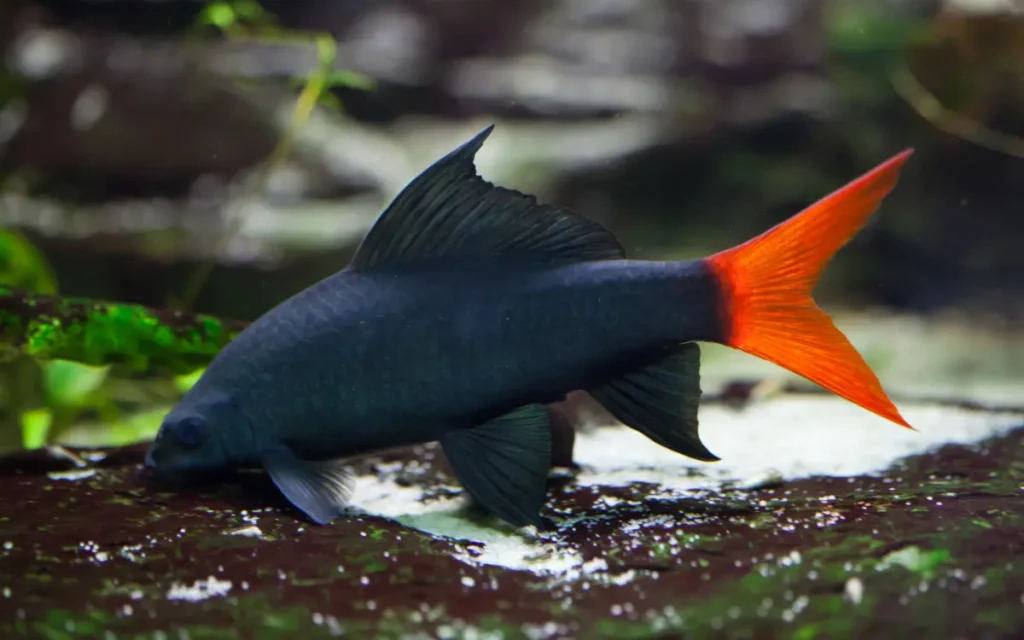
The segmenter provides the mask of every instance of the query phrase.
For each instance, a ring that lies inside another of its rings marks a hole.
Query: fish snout
[[[162,466],[158,464],[157,457],[155,457],[152,449],[145,453],[142,474],[151,480],[161,484],[173,485],[180,482],[180,477],[176,470],[168,467],[166,461]]]
[[[154,456],[154,448],[150,448],[145,454],[142,468],[139,473],[150,481],[154,481],[160,484],[173,484],[174,480],[173,474],[165,466],[158,466],[158,456]]]

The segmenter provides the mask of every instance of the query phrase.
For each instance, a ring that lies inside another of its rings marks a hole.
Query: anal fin
[[[451,466],[460,482],[473,499],[482,507],[515,526],[535,525],[541,528],[544,524],[540,511],[546,498],[548,473],[551,467],[551,438],[548,413],[544,406],[532,403],[477,427],[450,431],[443,436],[440,442]]]
[[[261,462],[282,494],[296,507],[318,524],[326,524],[340,514],[348,503],[352,492],[352,479],[347,466],[340,460],[310,461],[299,459],[289,450],[284,447],[265,452],[261,455]]]
[[[715,461],[720,459],[710,452],[701,441],[698,434],[698,408],[701,395],[700,380],[700,349],[698,343],[690,342],[681,345],[663,359],[590,391],[591,396],[624,424],[642,433],[655,442],[685,456],[703,461]]]

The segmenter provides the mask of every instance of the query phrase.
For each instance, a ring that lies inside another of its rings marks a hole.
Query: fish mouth
[[[188,487],[214,485],[219,484],[225,481],[236,480],[237,471],[230,469],[174,468],[166,465],[158,466],[152,456],[147,454],[143,466],[142,473],[150,482],[173,489],[179,489]]]
[[[148,462],[144,464],[143,473],[147,478],[161,485],[169,485],[173,486],[186,484],[184,478],[179,474],[175,472],[153,466]]]
[[[181,473],[176,470],[169,468],[166,464],[162,466],[158,465],[156,457],[154,455],[154,449],[150,448],[146,453],[144,459],[142,473],[148,478],[160,484],[173,485],[179,485],[185,483]]]
[[[179,475],[168,469],[166,465],[159,466],[153,452],[156,448],[152,447],[146,452],[143,463],[143,471],[149,476],[162,481],[177,475]]]

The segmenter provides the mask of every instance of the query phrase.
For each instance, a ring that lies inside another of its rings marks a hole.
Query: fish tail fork
[[[743,244],[711,256],[706,261],[717,280],[719,292],[719,316],[722,322],[723,343],[778,365],[806,378],[872,412],[905,427],[912,429],[887,395],[876,376],[846,337],[812,299],[812,291],[825,267],[835,253],[861,229],[896,183],[902,166],[913,150],[907,149],[773,228]]]

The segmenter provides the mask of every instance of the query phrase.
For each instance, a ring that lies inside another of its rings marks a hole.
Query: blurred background
[[[1017,332],[1024,310],[1024,5],[1017,0],[217,0],[2,0],[0,12],[0,284],[30,291],[191,310],[249,321],[289,295],[342,267],[383,206],[419,171],[491,122],[499,125],[477,159],[483,177],[578,211],[611,227],[634,258],[695,258],[746,240],[909,146],[917,150],[879,215],[827,270],[817,295],[891,386],[916,392],[1019,398],[1024,374],[1024,342]],[[0,366],[0,449],[39,446],[46,442],[119,444],[146,438],[194,375],[176,378],[13,356]],[[709,379],[781,374],[741,354],[707,351]]]

